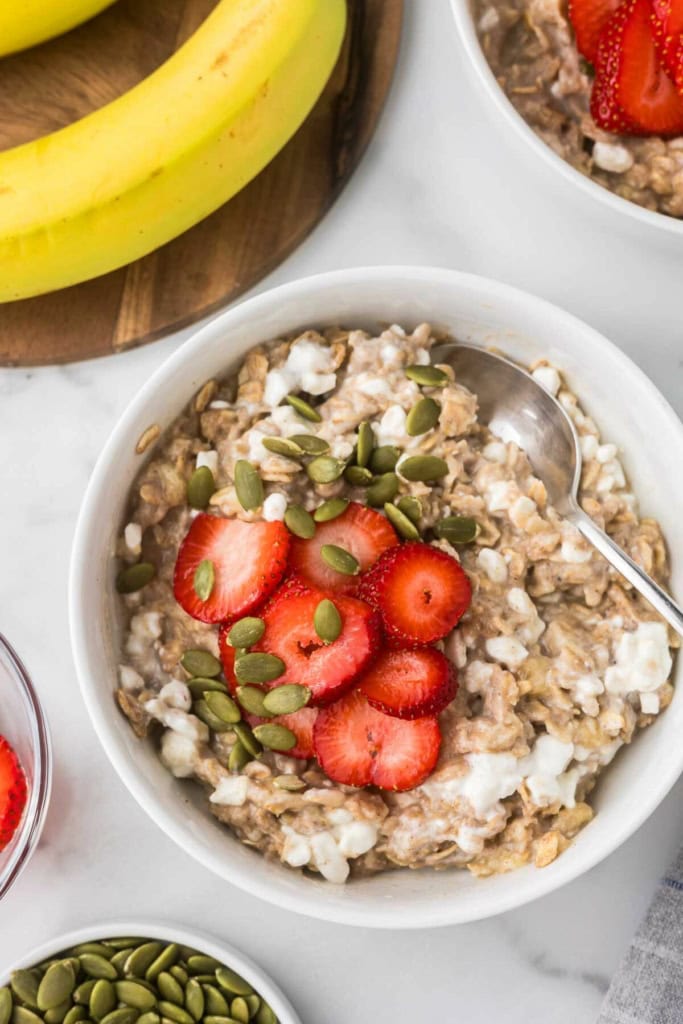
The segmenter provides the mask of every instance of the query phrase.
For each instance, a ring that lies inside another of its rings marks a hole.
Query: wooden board
[[[104,355],[149,342],[221,308],[274,269],[317,225],[347,182],[375,129],[392,78],[400,40],[403,0],[349,0],[349,25],[343,51],[326,90],[304,125],[270,165],[229,203],[184,235],[134,264],[84,284],[36,298],[0,305],[0,365],[42,365]],[[58,129],[112,100],[152,72],[192,33],[218,0],[119,0],[112,8],[60,39],[0,61],[0,151]]]

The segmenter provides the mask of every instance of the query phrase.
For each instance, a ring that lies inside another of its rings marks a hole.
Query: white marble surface
[[[201,926],[242,946],[283,984],[308,1024],[412,1024],[429,1020],[553,1024],[588,1024],[594,1020],[604,990],[665,865],[683,837],[682,783],[634,838],[597,869],[560,892],[501,918],[466,927],[411,933],[377,933],[318,923],[273,909],[215,879],[169,842],[134,803],[110,768],[89,726],[75,683],[67,633],[66,586],[69,551],[79,500],[103,440],[133,393],[181,339],[177,337],[116,358],[58,369],[0,371],[0,460],[4,498],[0,534],[0,604],[3,628],[29,664],[50,718],[55,744],[56,783],[45,833],[33,862],[0,908],[0,966],[61,930],[116,916],[156,916]],[[321,228],[264,286],[317,271],[360,263],[409,262],[442,264],[502,278],[558,302],[602,329],[643,367],[681,414],[683,407],[679,261],[671,245],[640,238],[614,222],[597,224],[595,207],[574,207],[566,186],[541,169],[529,168],[507,134],[497,132],[466,71],[445,0],[409,0],[400,71],[380,130],[359,172]]]

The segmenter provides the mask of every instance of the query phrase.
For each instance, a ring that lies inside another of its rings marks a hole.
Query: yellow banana
[[[27,48],[64,33],[94,16],[111,4],[114,0],[0,0],[0,56]]]
[[[146,80],[101,110],[49,136],[0,154],[0,302],[28,297],[90,279],[142,257],[203,219],[235,194],[269,162],[305,119],[328,79],[343,41],[346,16],[346,0],[222,0],[186,44]]]

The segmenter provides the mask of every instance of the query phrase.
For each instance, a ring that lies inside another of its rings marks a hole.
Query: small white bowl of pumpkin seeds
[[[193,933],[179,926],[148,923],[117,922],[90,926],[57,937],[29,953],[7,971],[0,973],[0,1024],[301,1024],[300,1018],[279,988],[255,963],[234,948],[204,934]]]

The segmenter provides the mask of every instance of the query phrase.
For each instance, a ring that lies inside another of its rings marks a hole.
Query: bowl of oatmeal
[[[460,39],[482,89],[500,116],[509,124],[521,141],[542,161],[574,186],[615,213],[678,237],[683,231],[683,130],[644,133],[617,125],[614,130],[605,130],[590,114],[596,67],[579,52],[566,3],[559,0],[450,0]]]
[[[678,505],[683,486],[666,468],[683,443],[683,427],[656,389],[623,354],[589,327],[547,303],[498,283],[445,270],[389,267],[343,271],[295,282],[240,304],[203,329],[164,364],[133,401],[102,453],[82,508],[73,554],[70,603],[73,648],[84,699],[108,756],[133,795],[171,838],[218,875],[279,906],[331,920],[377,927],[421,927],[472,920],[518,906],[578,876],[614,850],[657,806],[683,768],[680,746],[683,701],[676,689],[675,639],[653,613],[553,511],[523,452],[498,440],[477,418],[477,399],[429,359],[434,340],[448,337],[498,348],[533,372],[567,409],[582,440],[584,506],[659,580],[680,590]],[[404,683],[418,660],[420,693]]]

